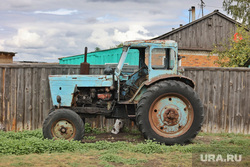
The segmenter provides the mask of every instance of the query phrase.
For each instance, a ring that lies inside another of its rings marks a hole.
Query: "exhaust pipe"
[[[191,7],[192,13],[192,21],[195,21],[195,16],[196,18],[195,13],[195,6],[193,6]]]
[[[90,64],[88,63],[87,62],[87,47],[85,47],[84,62],[80,64],[80,74],[83,75],[89,75]]]

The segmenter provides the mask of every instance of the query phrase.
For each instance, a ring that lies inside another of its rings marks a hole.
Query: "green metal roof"
[[[104,50],[101,51],[91,52],[87,54],[87,62],[91,64],[89,65],[102,65],[114,63],[118,63],[121,55],[122,53],[122,48],[116,48],[112,49]],[[80,63],[84,62],[84,54],[79,55],[71,56],[67,57],[59,58],[59,64],[65,64],[80,65]],[[139,63],[139,51],[135,49],[131,49],[128,54],[128,56],[125,62],[126,63],[129,65],[138,65]]]

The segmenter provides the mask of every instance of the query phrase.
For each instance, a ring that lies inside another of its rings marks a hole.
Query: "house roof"
[[[205,15],[205,16],[201,18],[191,22],[185,25],[175,29],[169,32],[154,38],[151,40],[156,40],[163,39],[175,33],[180,31],[193,25],[197,23],[202,21],[203,20],[208,18],[214,15],[218,15],[231,22],[235,24],[241,25],[240,24],[240,23],[223,14],[218,11],[220,10],[213,10],[215,11],[207,15]]]
[[[90,54],[99,52],[103,52],[113,50],[121,49],[121,47],[117,48],[106,49],[97,51],[88,52],[87,54]],[[60,60],[66,58],[75,57],[79,56],[83,56],[84,54],[85,53],[71,56],[67,56],[58,58]]]
[[[0,55],[1,54],[8,56],[13,56],[11,57],[15,56],[16,53],[14,52],[12,52],[0,51]]]

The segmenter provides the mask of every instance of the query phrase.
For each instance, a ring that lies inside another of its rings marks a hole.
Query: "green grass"
[[[0,132],[0,162],[1,160],[0,166],[32,166],[34,162],[39,166],[37,161],[41,162],[40,166],[47,166],[51,160],[59,166],[63,164],[74,167],[81,166],[87,162],[93,166],[99,165],[102,166],[150,166],[154,165],[163,166],[167,165],[170,166],[191,166],[191,158],[193,154],[209,153],[226,155],[227,154],[240,154],[249,159],[250,157],[250,152],[248,148],[250,147],[250,135],[235,134],[231,134],[222,133],[218,134],[200,133],[194,141],[186,145],[176,145],[168,146],[159,144],[149,140],[145,140],[144,142],[136,143],[120,141],[116,142],[100,141],[93,143],[82,143],[78,141],[52,140],[44,139],[41,130],[33,130],[35,131],[12,132]],[[62,157],[66,157],[67,163],[57,161]],[[95,136],[89,136],[84,138],[90,140],[95,140]],[[46,160],[43,162],[38,161],[40,155]],[[95,129],[89,128],[89,133],[96,133]],[[47,155],[56,155],[57,159],[54,159]],[[131,138],[132,137],[137,138],[137,136],[129,135],[125,137]],[[19,157],[27,157],[26,161]],[[97,133],[103,133],[99,129]],[[65,156],[57,155],[59,154],[63,154]],[[245,162],[242,164],[250,164]],[[12,157],[18,155],[18,157]]]
[[[139,160],[135,158],[124,158],[118,155],[116,155],[112,153],[108,153],[106,154],[105,154],[99,157],[101,158],[98,159],[108,162],[120,163],[124,164],[135,165],[139,163],[143,163],[148,161],[144,159]]]
[[[137,139],[141,138],[141,135],[128,135],[124,137],[127,137],[125,138],[132,139]]]
[[[84,139],[87,140],[95,140],[96,138],[96,136],[84,136]]]
[[[125,126],[125,128],[124,126],[121,130],[124,132],[130,133],[133,134],[141,134],[141,132],[140,131],[136,129],[132,129],[132,130]]]
[[[34,153],[42,153],[49,152],[47,153],[58,152],[65,152],[67,151],[72,152],[81,150],[82,151],[86,151],[90,149],[101,150],[110,150],[115,151],[124,150],[132,152],[147,154],[159,153],[163,153],[175,151],[184,152],[192,152],[193,146],[197,152],[202,151],[202,149],[210,148],[221,148],[228,147],[234,149],[238,147],[241,148],[249,148],[250,142],[248,135],[230,135],[230,136],[218,134],[211,134],[211,136],[217,136],[221,137],[221,140],[211,140],[210,144],[205,144],[197,142],[182,146],[180,145],[167,146],[158,144],[149,140],[138,144],[130,143],[121,141],[112,143],[105,141],[99,141],[95,143],[87,143],[83,144],[78,141],[52,140],[44,139],[41,130],[37,130],[33,131],[13,132],[0,132],[0,154],[13,154],[18,155]],[[249,154],[248,149],[241,149],[241,153]],[[94,140],[95,136],[89,136],[85,139]]]
[[[86,134],[90,133],[97,134],[106,133],[105,129],[107,128],[100,129],[98,128],[92,128],[90,124],[89,123],[85,123],[85,132]]]
[[[242,134],[238,133],[240,134],[230,133],[209,133],[201,132],[197,135],[200,136],[211,136],[226,137],[230,137],[228,138],[237,137],[250,137],[250,134]]]

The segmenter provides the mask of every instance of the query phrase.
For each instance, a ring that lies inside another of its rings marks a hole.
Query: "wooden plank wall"
[[[4,125],[7,130],[19,131],[24,130],[31,130],[41,128],[44,119],[47,115],[52,105],[50,94],[48,79],[48,75],[63,74],[79,74],[79,66],[71,65],[39,64],[26,64],[8,65],[0,64],[0,124]],[[191,68],[189,67],[185,69],[184,75],[193,79],[196,83],[196,90],[200,96],[204,105],[205,113],[205,120],[202,130],[206,132],[211,132],[215,133],[220,132],[229,132],[249,134],[250,132],[249,128],[250,88],[250,69],[244,68]],[[113,119],[107,119],[99,115],[97,118],[93,118],[86,120],[94,127],[104,128],[109,131],[113,125],[114,121]],[[91,74],[102,74],[103,72],[104,66],[92,65],[90,71]],[[136,129],[134,123],[128,120],[124,123],[131,129]],[[134,70],[136,66],[126,68],[127,71]]]
[[[0,69],[0,123],[4,124],[6,130],[11,130],[16,131],[37,129],[42,127],[42,123],[50,108],[52,104],[49,90],[48,75],[51,74],[79,74],[79,68],[75,66],[68,66],[46,65],[33,65],[26,64],[10,65],[5,65],[1,64]]]
[[[213,50],[215,45],[219,46],[223,43],[227,42],[228,44],[228,39],[234,34],[236,30],[236,26],[235,24],[220,16],[216,14],[215,14],[210,17],[202,20],[188,27],[174,33],[164,38],[158,38],[161,39],[170,39],[176,41],[178,44],[179,49],[189,49],[191,48],[197,50],[197,49],[206,50]]]
[[[249,134],[250,132],[249,116],[250,110],[250,68],[205,68],[189,67],[185,69],[184,75],[193,79],[196,84],[196,91],[199,95],[202,101],[204,106],[205,116],[204,124],[202,130],[205,132],[220,133],[218,132],[240,133]]]

